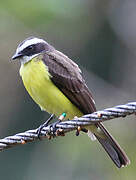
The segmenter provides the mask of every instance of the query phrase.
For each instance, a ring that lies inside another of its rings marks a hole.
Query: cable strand
[[[77,129],[78,126],[83,126],[81,127],[87,126],[100,122],[102,122],[117,118],[121,117],[125,117],[128,115],[135,114],[136,112],[136,102],[132,102],[124,105],[120,105],[110,108],[105,109],[100,111],[94,112],[95,113],[85,115],[79,118],[77,118],[77,117],[72,120],[64,121],[57,124],[56,123],[55,133],[54,131],[53,127],[52,129],[54,123],[45,127],[42,129],[40,137],[43,139],[43,138],[47,138],[50,139],[51,137],[64,136],[65,134],[66,133]],[[31,142],[37,140],[38,140],[37,127],[37,129],[30,130],[20,133],[14,134],[16,135],[6,137],[2,139],[0,139],[0,151],[4,150],[5,149],[13,147],[17,145],[26,144],[27,142]]]

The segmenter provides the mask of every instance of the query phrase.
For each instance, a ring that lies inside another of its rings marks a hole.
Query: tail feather
[[[97,139],[103,147],[113,161],[119,169],[120,168],[126,166],[129,164],[130,164],[130,160],[129,159],[125,153],[121,148],[120,146],[115,140],[109,133],[101,123],[99,123],[98,122],[97,127],[99,127],[104,135],[104,138],[95,134],[95,135]]]

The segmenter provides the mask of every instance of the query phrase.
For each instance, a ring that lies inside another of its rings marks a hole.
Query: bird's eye
[[[30,47],[29,45],[27,49],[29,50],[33,50],[33,46],[31,45]]]

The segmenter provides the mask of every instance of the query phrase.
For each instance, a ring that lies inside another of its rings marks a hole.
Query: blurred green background
[[[128,102],[135,101],[136,95],[136,74],[135,70],[136,64],[136,1],[132,0],[102,0],[45,0],[34,0],[28,1],[9,0],[0,2],[0,96],[0,138],[37,127],[49,116],[47,113],[41,112],[39,107],[33,102],[25,90],[18,72],[20,66],[20,62],[11,63],[10,60],[17,46],[21,41],[30,36],[36,36],[45,39],[59,50],[63,52],[80,65],[87,83],[92,92],[96,101],[97,109],[101,109]],[[135,179],[136,173],[136,143],[135,138],[136,116],[131,116],[123,119],[117,119],[104,123],[126,151],[131,161],[131,165],[126,168],[117,169],[97,142],[91,142],[87,136],[83,134],[76,138],[75,133],[69,133],[63,139],[62,137],[48,141],[39,141],[10,149],[0,153],[0,178],[6,180],[54,180],[86,180],[90,179],[95,180],[121,180]]]

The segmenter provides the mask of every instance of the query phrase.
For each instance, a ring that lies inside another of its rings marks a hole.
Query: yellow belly
[[[42,61],[38,60],[35,58],[32,59],[32,60],[25,64],[21,65],[20,72],[24,85],[28,92],[36,103],[41,107],[41,109],[46,111],[49,113],[57,115],[55,116],[60,116],[64,111],[67,115],[66,118],[69,119],[71,119],[77,116],[79,117],[83,115],[76,107],[76,106],[71,103],[67,97],[65,97],[63,93],[54,85],[50,79],[50,75],[48,71],[48,69]]]

